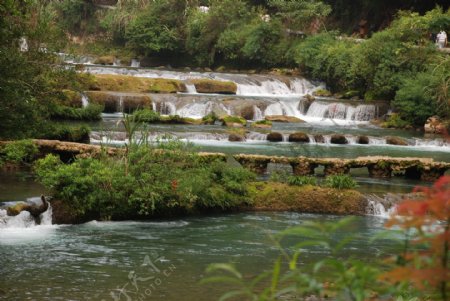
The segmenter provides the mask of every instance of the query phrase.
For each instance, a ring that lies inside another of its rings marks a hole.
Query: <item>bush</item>
[[[38,153],[38,147],[34,144],[32,140],[21,140],[17,141],[11,142],[0,148],[0,167],[2,164],[2,162],[21,163],[30,163]]]
[[[149,109],[139,109],[141,110],[137,110],[132,114],[131,118],[132,116],[133,121],[138,122],[142,122],[153,123],[157,122],[161,120],[161,117],[159,113]]]
[[[400,118],[399,114],[393,113],[387,120],[387,121],[382,123],[382,127],[389,128],[405,128],[411,125],[410,123]]]
[[[247,183],[255,178],[254,174],[242,168],[232,167],[225,163],[216,161],[207,163],[185,145],[178,142],[171,142],[163,145],[165,150],[151,148],[146,145],[139,146],[131,144],[126,158],[77,159],[73,164],[67,165],[63,164],[54,156],[50,155],[36,163],[36,172],[40,181],[53,191],[55,197],[69,203],[82,214],[94,213],[102,218],[119,218],[124,216],[130,218],[140,215],[146,217],[156,215],[167,215],[193,212],[201,210],[228,209],[250,202],[247,189]]]
[[[357,183],[348,175],[334,175],[326,177],[324,185],[327,187],[343,190],[341,189],[352,189],[357,187]]]
[[[51,116],[52,119],[67,120],[73,120],[92,121],[101,120],[101,114],[104,109],[104,105],[94,104],[90,104],[84,108],[74,108],[66,106],[57,106]]]
[[[59,140],[62,141],[84,143],[89,143],[90,139],[89,135],[91,131],[89,127],[85,125],[79,126],[72,126],[61,124],[55,123],[46,126],[42,128],[41,133],[36,138],[40,139]]]
[[[294,186],[314,185],[313,186],[317,185],[317,181],[316,177],[312,176],[292,176],[288,178],[288,184]]]

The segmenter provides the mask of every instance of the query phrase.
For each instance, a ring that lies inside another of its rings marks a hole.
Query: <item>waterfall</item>
[[[175,104],[168,102],[163,101],[165,102],[160,102],[154,105],[154,111],[157,111],[159,114],[164,115],[176,115],[177,111]]]
[[[253,106],[254,114],[253,120],[256,121],[263,120],[264,118],[263,114],[260,108],[255,105]]]
[[[32,227],[37,226],[35,220],[28,211],[21,211],[18,215],[14,216],[7,216],[7,210],[3,209],[0,209],[0,229],[11,228],[28,228]],[[49,204],[48,209],[40,215],[40,225],[45,226],[52,225],[52,208],[50,202]],[[31,198],[26,201],[28,202],[35,202],[40,201],[39,197],[35,198]]]
[[[375,118],[376,116],[376,106],[374,105],[358,105],[355,110],[354,115],[354,119],[352,120],[361,121],[369,121]]]
[[[187,93],[192,94],[197,94],[197,92],[195,86],[196,85],[190,84],[185,84],[187,91]]]
[[[119,105],[118,112],[123,112],[124,110],[124,103],[122,94],[119,98]]]
[[[140,61],[136,59],[132,59],[131,61],[131,65],[130,66],[134,68],[139,68],[140,66]]]
[[[395,204],[389,199],[392,195],[387,195],[383,198],[375,195],[367,195],[366,198],[368,202],[367,205],[366,210],[366,214],[380,217],[385,218],[389,218],[394,212],[395,214]]]
[[[306,114],[307,116],[312,117],[325,118],[328,111],[328,104],[324,102],[316,101],[310,105],[310,106]]]
[[[85,108],[89,105],[89,101],[87,95],[83,94],[82,95],[81,99],[82,101],[82,107]]]
[[[182,117],[186,117],[190,118],[199,119],[207,115],[213,111],[213,102],[209,101],[205,103],[195,103],[189,104],[177,111],[177,114],[181,116]]]

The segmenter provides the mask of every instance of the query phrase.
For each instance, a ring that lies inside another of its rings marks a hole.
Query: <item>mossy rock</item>
[[[115,61],[115,57],[113,56],[107,55],[109,56],[102,56],[97,58],[94,62],[94,64],[105,65],[113,65]]]
[[[95,75],[94,83],[89,90],[123,92],[146,93],[169,93],[186,92],[186,86],[182,81],[171,79],[164,79],[160,78],[156,79],[119,75]]]
[[[369,138],[366,136],[360,136],[357,138],[357,142],[358,144],[367,145],[369,144]]]
[[[348,144],[348,141],[344,135],[336,134],[335,134],[331,136],[331,138],[330,142],[333,144],[339,144],[343,145],[344,144]]]
[[[241,142],[245,141],[245,136],[237,133],[231,133],[228,138],[228,141],[233,142]]]
[[[166,124],[180,124],[195,125],[199,125],[203,124],[203,123],[202,119],[196,119],[184,117],[180,117],[179,115],[171,115],[169,116],[161,116],[160,118],[160,122]]]
[[[104,106],[104,112],[109,113],[120,112],[120,103],[122,98],[122,110],[125,112],[130,113],[138,109],[151,108],[152,104],[152,100],[149,95],[141,94],[137,94],[121,95],[113,93],[100,91],[87,91],[86,93],[91,103],[99,104]]]
[[[314,135],[314,139],[316,143],[325,143],[325,139],[323,135],[317,134],[319,135]]]
[[[63,95],[63,97],[61,100],[61,104],[64,105],[75,108],[81,108],[82,106],[82,97],[80,93],[76,91],[64,89],[64,90],[61,91]]]
[[[290,116],[278,115],[269,115],[265,117],[265,120],[274,122],[293,123],[305,123],[305,121],[301,119],[294,117]]]
[[[255,115],[254,108],[253,106],[244,106],[240,111],[240,116],[247,120],[253,120]]]
[[[15,216],[19,214],[23,211],[28,209],[30,206],[29,204],[21,202],[20,202],[16,204],[7,208],[7,215],[10,216]]]
[[[405,146],[409,145],[407,144],[409,143],[405,140],[399,137],[395,137],[389,136],[390,137],[386,137],[386,143],[390,145]]]
[[[259,121],[253,122],[251,125],[252,128],[267,129],[273,128],[272,127],[272,122],[267,120],[261,120]]]
[[[190,81],[195,85],[196,91],[199,93],[218,94],[236,94],[237,90],[237,86],[234,82],[228,81],[222,81],[206,79],[197,79]]]
[[[282,183],[274,182],[256,182],[249,184],[250,197],[252,200],[252,208],[255,210],[280,211],[293,211],[305,213],[327,214],[348,215],[365,215],[367,202],[362,194],[354,190],[338,190],[330,188],[322,188],[315,186],[308,185],[302,186],[293,186]]]
[[[329,91],[325,89],[319,89],[313,92],[313,96],[322,97],[331,97],[333,94]]]
[[[247,123],[247,122],[244,118],[237,116],[226,116],[222,118],[222,122],[224,126],[231,127],[245,127]]]
[[[309,136],[306,134],[302,132],[295,132],[297,133],[290,134],[289,137],[289,142],[305,143],[309,143],[310,141]]]
[[[272,132],[267,135],[267,140],[271,142],[281,142],[285,139],[283,139],[283,135],[280,133],[276,132]]]

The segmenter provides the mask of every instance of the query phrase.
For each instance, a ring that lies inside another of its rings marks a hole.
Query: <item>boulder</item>
[[[244,106],[240,111],[240,116],[247,120],[253,120],[255,114],[253,106]]]
[[[406,146],[408,145],[408,142],[405,140],[399,137],[395,137],[389,136],[391,137],[386,137],[386,143],[391,145]]]
[[[98,57],[94,62],[94,64],[105,65],[113,65],[115,61],[115,57],[113,56],[100,56],[102,57]]]
[[[290,134],[289,137],[289,142],[307,143],[311,142],[308,136],[308,135],[302,132],[295,132],[297,133]]]
[[[348,144],[348,141],[344,135],[336,134],[335,134],[331,136],[331,138],[330,142],[333,144]]]
[[[267,135],[267,140],[271,142],[282,142],[283,140],[283,135],[281,133],[275,132],[273,132]]]
[[[47,210],[49,205],[44,196],[41,196],[41,198],[42,204],[38,205],[39,204],[22,203],[18,203],[15,205],[7,208],[7,215],[11,216],[15,216],[19,214],[23,211],[28,211],[34,218],[38,218],[41,214]]]
[[[229,141],[232,142],[241,142],[245,141],[245,137],[242,135],[235,133],[231,133],[228,138]]]
[[[304,123],[306,122],[298,118],[290,116],[278,115],[270,115],[265,117],[266,120],[274,122],[293,123]]]
[[[446,132],[446,124],[437,116],[433,116],[429,118],[428,118],[425,125],[424,126],[425,133],[438,134],[445,134]]]
[[[228,81],[222,81],[206,79],[195,79],[197,80],[192,80],[192,82],[195,86],[197,93],[219,94],[236,94],[237,90],[237,86],[234,82]]]
[[[360,136],[357,138],[357,142],[358,144],[362,144],[366,145],[369,144],[369,138],[366,136]]]

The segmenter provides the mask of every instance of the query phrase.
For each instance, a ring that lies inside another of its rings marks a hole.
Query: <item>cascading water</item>
[[[0,209],[0,229],[11,228],[28,228],[33,227],[37,225],[35,218],[31,216],[30,212],[26,211],[21,211],[18,215],[14,216],[7,216],[7,209]],[[52,208],[50,202],[48,208],[48,209],[40,215],[39,220],[39,225],[44,226],[52,225]],[[35,203],[40,202],[40,198],[38,197],[36,198],[31,198],[26,201],[29,203]]]
[[[253,108],[254,113],[253,120],[256,121],[263,120],[264,118],[263,114],[261,110],[258,106],[254,105]]]
[[[395,196],[391,194],[392,195],[387,195],[383,198],[375,195],[367,195],[366,197],[367,201],[366,214],[369,215],[376,216],[384,218],[388,218],[393,214],[395,213],[396,207],[394,203],[389,198]]]
[[[84,94],[82,94],[82,99],[81,97],[82,103],[82,107],[85,108],[89,105],[89,101],[87,96]]]
[[[130,66],[134,68],[139,68],[140,66],[140,61],[136,59],[132,59],[131,61],[131,65]]]

